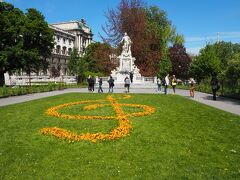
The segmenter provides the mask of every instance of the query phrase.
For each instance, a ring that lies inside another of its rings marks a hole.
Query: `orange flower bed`
[[[99,140],[114,140],[128,135],[132,129],[132,125],[128,117],[133,117],[144,116],[149,115],[155,112],[155,108],[146,105],[134,104],[122,104],[116,101],[120,99],[116,99],[111,96],[107,96],[107,100],[90,100],[75,102],[73,102],[52,107],[47,110],[46,114],[52,116],[66,119],[85,120],[89,119],[100,120],[118,120],[119,126],[111,131],[107,134],[101,133],[96,133],[76,134],[61,128],[56,127],[46,128],[41,129],[42,134],[47,135],[52,135],[58,138],[63,139],[69,140],[71,142],[76,141],[87,140],[92,142],[96,142]],[[113,107],[116,116],[90,116],[74,115],[60,114],[57,110],[65,107],[88,103],[93,103],[95,102],[109,102],[109,104],[96,104],[85,106],[83,110],[90,110],[106,106],[110,106]],[[125,113],[122,108],[123,106],[141,108],[145,111],[133,113]],[[129,95],[125,95],[122,99],[127,99],[132,97]]]

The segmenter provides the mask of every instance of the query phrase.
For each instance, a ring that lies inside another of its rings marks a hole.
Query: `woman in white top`
[[[167,74],[167,76],[165,78],[165,82],[164,93],[167,94],[167,89],[169,85],[169,74]]]

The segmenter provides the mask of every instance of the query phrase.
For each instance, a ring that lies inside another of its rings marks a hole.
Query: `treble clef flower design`
[[[114,140],[123,137],[127,136],[130,132],[132,128],[131,120],[130,122],[129,117],[136,117],[149,115],[155,112],[155,108],[145,105],[137,104],[133,104],[119,103],[118,100],[111,95],[110,95],[104,100],[88,100],[76,102],[73,102],[52,107],[47,110],[46,114],[52,116],[72,120],[89,120],[87,119],[96,120],[116,120],[119,122],[119,126],[117,128],[113,129],[107,134],[101,133],[95,133],[77,134],[61,128],[55,127],[45,128],[41,129],[42,134],[47,135],[52,135],[58,138],[63,139],[69,140],[71,142],[85,140],[89,141],[94,142],[101,140]],[[84,107],[84,110],[90,110],[107,106],[111,106],[115,112],[115,116],[92,116],[74,115],[62,114],[58,112],[58,110],[65,107],[77,105],[82,104],[86,104],[88,103],[94,103],[96,104],[91,104]],[[125,113],[121,107],[133,107],[138,108],[143,110],[143,111],[131,113]],[[132,97],[129,94],[120,99],[127,99]],[[107,102],[107,104],[102,104],[100,103]]]

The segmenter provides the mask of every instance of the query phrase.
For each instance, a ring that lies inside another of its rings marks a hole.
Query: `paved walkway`
[[[212,96],[213,95],[199,92],[196,92],[195,97],[191,99],[210,106],[235,114],[240,115],[240,101],[228,98],[220,97],[217,98],[217,102],[212,100]],[[84,93],[88,93],[87,88],[70,88],[72,89],[67,89],[59,91],[55,91],[42,93],[39,93],[27,95],[17,96],[5,98],[0,98],[0,106],[4,106],[28,101],[42,98],[67,93],[77,92]],[[133,93],[138,93],[155,94],[159,94],[159,92],[156,92],[156,87],[154,86],[144,86],[136,85],[130,88],[132,94]],[[189,92],[190,91],[186,90],[177,89],[177,94],[187,98],[191,98],[189,96]],[[121,84],[121,86],[114,87],[114,93],[124,93],[124,89]],[[102,89],[106,92],[108,91],[107,87],[106,86]],[[172,89],[169,89],[168,93],[172,95]]]

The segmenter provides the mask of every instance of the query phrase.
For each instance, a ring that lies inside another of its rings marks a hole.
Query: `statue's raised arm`
[[[122,51],[122,55],[127,56],[131,56],[131,46],[132,42],[130,38],[125,31],[124,36],[120,42],[121,44],[123,42],[124,43],[122,47],[123,48]]]

